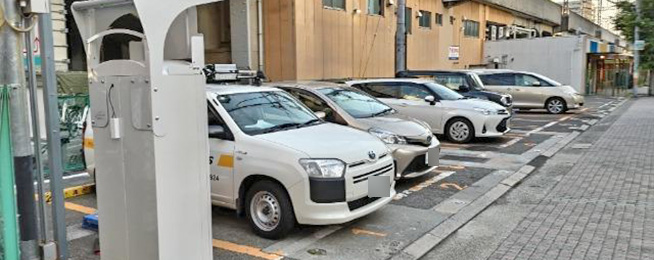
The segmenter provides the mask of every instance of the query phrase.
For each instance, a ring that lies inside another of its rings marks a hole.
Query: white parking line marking
[[[512,140],[501,145],[500,144],[500,148],[505,148],[513,145],[517,143],[523,139],[525,137],[519,137],[517,138],[513,138]]]
[[[333,225],[331,226],[327,226],[316,231],[311,234],[303,237],[289,238],[271,245],[267,247],[262,250],[264,252],[272,253],[285,256],[288,256],[305,248],[316,242],[321,239],[328,236],[337,231],[342,229],[345,226],[339,225]]]
[[[96,234],[96,232],[82,228],[82,224],[74,224],[76,225],[68,226],[66,229],[67,241],[71,241],[82,238],[90,236]]]
[[[417,185],[403,191],[399,193],[397,193],[393,200],[398,201],[409,196],[409,195],[413,193],[421,190],[430,186],[435,183],[448,177],[455,173],[454,171],[450,171],[448,172],[444,172],[436,176]]]

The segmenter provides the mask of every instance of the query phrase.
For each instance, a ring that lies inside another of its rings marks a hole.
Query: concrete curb
[[[524,165],[518,170],[505,178],[492,188],[476,198],[469,203],[453,198],[447,200],[434,207],[434,210],[444,213],[440,208],[445,209],[447,208],[446,213],[450,214],[450,217],[434,228],[407,246],[396,255],[390,258],[396,260],[410,260],[419,259],[476,216],[517,185],[537,168],[530,165]],[[576,130],[539,155],[550,157],[557,153],[578,137],[581,133]]]
[[[95,184],[89,184],[87,185],[83,185],[79,186],[71,187],[64,189],[64,199],[66,199],[80,196],[92,193],[95,191]],[[46,202],[50,203],[52,200],[52,195],[49,191],[44,194],[44,198]]]

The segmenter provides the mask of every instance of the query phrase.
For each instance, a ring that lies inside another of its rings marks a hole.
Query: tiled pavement
[[[654,259],[654,99],[643,98],[637,101],[588,149],[579,151],[583,154],[577,163],[548,194],[517,226],[492,254],[489,259],[649,259]]]

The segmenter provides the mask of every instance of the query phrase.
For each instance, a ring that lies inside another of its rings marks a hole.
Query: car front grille
[[[366,196],[366,197],[361,198],[353,201],[348,202],[348,207],[350,211],[353,211],[365,206],[378,200],[380,198],[376,197],[372,198]]]
[[[426,155],[424,154],[414,158],[411,162],[406,168],[403,173],[403,175],[410,174],[408,173],[421,172],[426,170],[430,167],[429,166],[426,162]]]
[[[497,131],[500,132],[504,132],[508,130],[508,118],[505,118],[500,122],[496,128]]]
[[[371,176],[378,176],[393,170],[394,168],[392,163],[379,168],[378,168],[372,171],[362,174],[353,177],[353,183],[356,184],[365,181]]]

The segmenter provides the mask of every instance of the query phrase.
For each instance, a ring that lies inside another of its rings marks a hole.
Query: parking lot
[[[517,112],[511,120],[512,131],[502,138],[476,140],[469,144],[460,145],[446,142],[443,137],[439,137],[442,143],[441,167],[427,175],[419,178],[396,182],[397,194],[391,204],[363,218],[346,224],[320,227],[302,226],[285,239],[277,241],[260,238],[251,232],[246,219],[237,217],[234,211],[214,207],[212,211],[214,258],[219,259],[278,259],[282,258],[299,259],[386,259],[395,255],[429,231],[453,217],[465,206],[498,185],[509,176],[527,165],[538,168],[563,144],[571,140],[597,123],[604,117],[624,103],[624,99],[615,98],[587,97],[585,108],[560,115],[552,115],[538,110]],[[71,259],[93,259],[93,243],[97,236],[95,232],[82,229],[81,222],[84,215],[96,212],[95,193],[67,198],[67,211],[68,235],[71,251]],[[79,179],[69,178],[71,185],[79,185]]]

